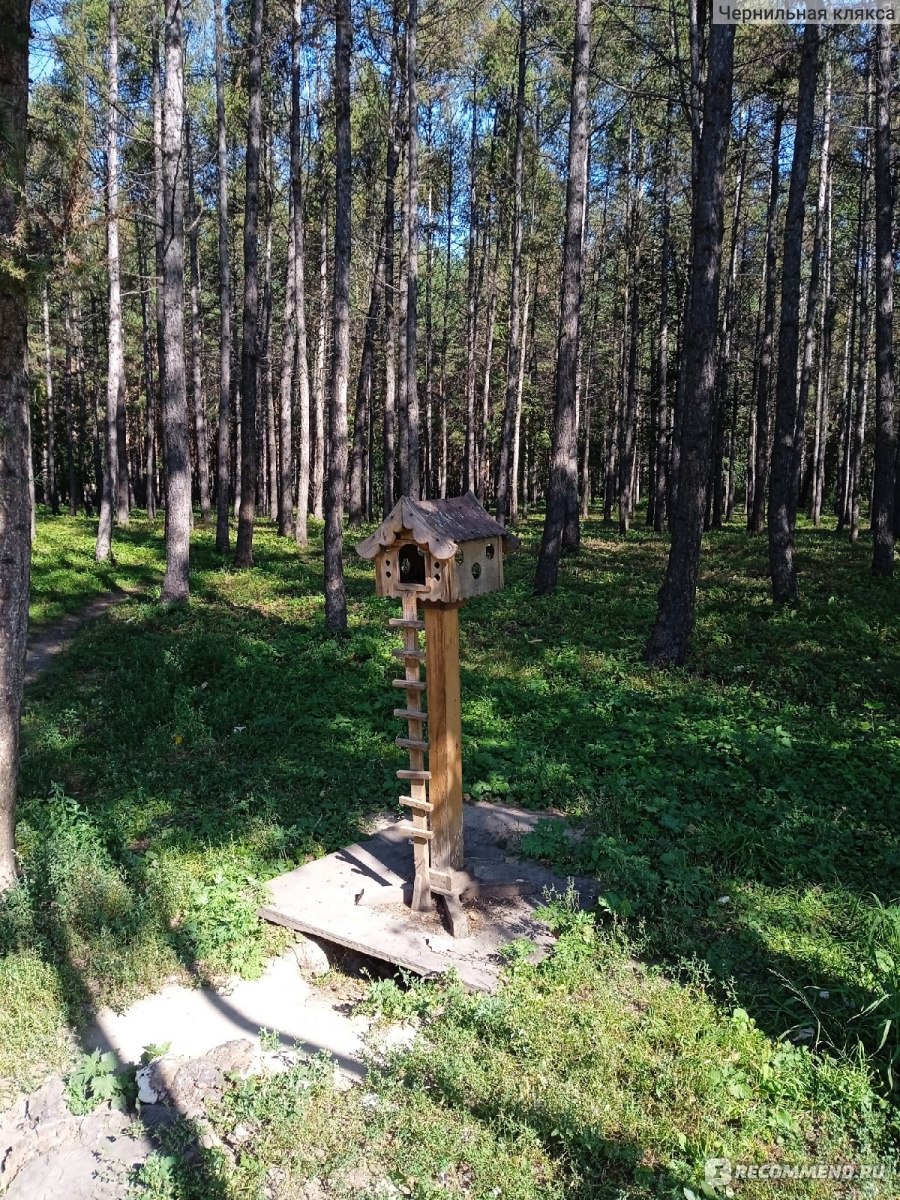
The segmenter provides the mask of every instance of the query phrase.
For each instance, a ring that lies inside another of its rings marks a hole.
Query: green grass
[[[32,559],[30,621],[31,628],[38,628],[84,608],[91,600],[111,590],[126,590],[146,593],[158,588],[162,578],[163,520],[152,523],[135,516],[127,529],[116,529],[111,557],[106,563],[95,563],[96,520],[88,518],[51,518],[43,505],[39,512]]]
[[[378,1109],[307,1080],[250,1086],[252,1106],[287,1106],[226,1169],[211,1163],[205,1196],[255,1196],[267,1171],[286,1158],[283,1195],[312,1175],[341,1195],[354,1136],[375,1180],[416,1178],[414,1196],[436,1195],[442,1170],[460,1195],[670,1196],[698,1186],[707,1154],[830,1157],[885,1149],[895,1122],[900,1018],[900,585],[871,578],[866,544],[851,546],[829,530],[798,532],[802,607],[779,613],[769,603],[764,544],[733,528],[707,537],[690,671],[653,673],[640,660],[666,558],[663,540],[640,529],[623,541],[597,521],[587,521],[581,555],[564,563],[556,595],[531,596],[537,523],[525,527],[523,551],[508,562],[506,590],[462,610],[464,765],[467,795],[565,813],[583,832],[575,843],[541,826],[527,849],[565,871],[594,873],[604,897],[583,956],[535,971],[516,965],[496,1002],[450,995],[428,1019],[428,1046],[377,1080]],[[350,633],[338,640],[324,632],[320,541],[303,553],[259,527],[255,570],[236,574],[215,555],[210,531],[196,531],[190,609],[164,612],[153,602],[161,571],[161,534],[136,521],[117,543],[116,576],[92,563],[89,522],[41,521],[35,575],[37,615],[72,610],[114,581],[144,594],[82,630],[68,653],[30,690],[25,716],[20,837],[26,880],[0,912],[0,998],[10,966],[52,981],[47,1002],[13,1020],[20,1060],[65,1016],[75,1023],[97,1003],[124,1004],[173,973],[189,978],[256,972],[279,936],[259,927],[252,915],[261,880],[356,838],[368,815],[396,803],[388,604],[375,599],[369,566],[348,555]],[[821,1184],[777,1184],[771,1195],[819,1195]],[[307,1127],[327,1142],[325,1160],[311,1165]],[[294,1108],[278,1090],[295,1087]]]

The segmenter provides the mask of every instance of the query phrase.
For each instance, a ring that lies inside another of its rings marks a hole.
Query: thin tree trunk
[[[475,444],[476,339],[478,319],[478,291],[476,263],[478,235],[477,149],[478,105],[477,82],[477,69],[474,69],[472,80],[469,199],[468,263],[466,313],[466,369],[465,382],[466,414],[465,441],[463,463],[463,491],[467,493],[475,488]]]
[[[565,526],[574,508],[577,517],[577,431],[575,403],[579,315],[581,292],[584,212],[586,201],[586,163],[588,148],[589,107],[588,92],[591,0],[576,0],[574,49],[572,71],[565,228],[554,412],[551,446],[550,481],[542,542],[535,580],[535,590],[539,595],[553,591],[556,585]]]
[[[425,308],[426,330],[425,373],[425,430],[424,453],[422,457],[422,475],[421,494],[424,499],[433,496],[435,489],[434,471],[433,408],[434,345],[433,330],[433,286],[434,232],[432,216],[432,186],[429,180],[427,208],[426,251],[426,285]]]
[[[833,334],[835,313],[835,299],[833,291],[832,251],[833,241],[832,180],[830,177],[826,216],[826,239],[823,269],[825,298],[820,323],[815,436],[813,458],[813,474],[811,516],[815,527],[820,526],[824,494],[826,452],[829,422]]]
[[[816,214],[808,285],[800,382],[789,518],[792,529],[795,525],[797,510],[800,502],[806,455],[806,417],[812,371],[821,277],[826,213],[828,202],[830,170],[830,145],[832,112],[831,97],[831,53],[826,56],[823,113],[823,136],[821,150]]]
[[[655,623],[647,649],[647,659],[656,666],[683,664],[694,622],[708,472],[711,418],[715,386],[715,355],[724,217],[725,172],[731,120],[735,26],[712,24],[709,35],[703,121],[692,191],[692,252],[689,308],[683,340],[684,407],[681,426],[681,457],[675,506],[671,514],[672,541]]]
[[[760,347],[756,394],[756,433],[753,505],[748,517],[748,531],[753,534],[761,534],[765,526],[765,519],[770,457],[769,428],[769,394],[774,342],[776,296],[776,224],[780,178],[780,154],[783,117],[783,102],[779,101],[774,112],[770,189],[766,223],[765,258],[763,287],[764,295],[764,309],[762,343]]]
[[[639,227],[640,217],[638,188],[629,171],[628,248],[626,255],[626,269],[630,282],[630,310],[627,318],[629,332],[628,336],[627,375],[619,445],[619,532],[624,535],[629,531],[633,501],[632,482],[635,466],[635,448],[637,413],[637,377],[640,334],[640,238]],[[629,128],[629,162],[632,156],[631,145],[634,134],[633,127]]]
[[[351,526],[361,525],[365,515],[364,481],[368,472],[367,453],[368,446],[376,336],[385,284],[384,243],[384,224],[377,249],[357,382],[351,462],[349,500],[349,522]]]
[[[350,358],[350,320],[349,307],[351,240],[351,179],[350,70],[352,31],[350,0],[336,0],[334,98],[336,147],[335,152],[335,219],[333,313],[333,346],[329,435],[328,478],[324,562],[326,626],[336,632],[347,628],[347,612],[342,561],[344,491],[347,467],[347,401]]]
[[[327,200],[323,177],[322,184],[320,235],[319,306],[318,337],[315,370],[315,415],[314,430],[312,499],[313,515],[320,520],[323,516],[324,506],[325,439],[326,435],[325,423],[326,417],[325,395],[326,391],[327,349],[327,241],[328,237],[327,214]]]
[[[293,472],[294,468],[293,433],[294,366],[297,359],[297,315],[298,293],[297,231],[299,222],[296,215],[299,189],[297,183],[301,167],[301,140],[300,91],[302,70],[300,37],[302,18],[302,0],[298,0],[293,11],[291,46],[292,52],[290,130],[290,172],[288,252],[282,343],[279,406],[279,432],[280,452],[278,490],[277,533],[284,537],[291,535],[293,520]]]
[[[448,160],[445,261],[445,270],[440,361],[439,395],[441,443],[438,484],[438,493],[441,498],[446,498],[448,483],[448,415],[447,377],[448,326],[450,298],[450,281],[452,265],[452,236],[454,189],[453,160],[451,155]]]
[[[399,106],[400,102],[396,80],[399,75],[398,58],[398,6],[395,2],[393,15],[390,78],[393,83],[389,96],[389,133],[387,151],[384,211],[385,259],[385,293],[384,316],[385,346],[385,394],[383,428],[383,509],[386,516],[395,504],[396,458],[396,394],[395,231],[396,179],[400,157]]]
[[[514,427],[512,441],[512,457],[509,490],[509,518],[511,523],[515,523],[519,515],[519,489],[521,446],[521,432],[523,408],[528,324],[532,285],[532,272],[530,268],[526,275],[525,291],[522,308],[520,350]]]
[[[262,124],[261,54],[264,0],[251,0],[248,54],[248,113],[245,174],[243,329],[241,363],[241,490],[235,565],[244,569],[253,565],[252,549],[256,509],[257,449],[256,438],[258,383],[259,258],[258,235],[260,159]]]
[[[45,476],[44,480],[45,500],[54,515],[59,515],[59,495],[57,483],[55,455],[55,431],[56,417],[53,386],[48,285],[45,278],[42,294],[44,353],[46,400],[45,413],[46,428],[45,433]]]
[[[876,29],[875,181],[876,302],[875,327],[876,364],[876,418],[874,475],[872,508],[873,548],[872,570],[878,575],[892,576],[894,563],[894,505],[896,453],[894,419],[893,290],[893,201],[891,171],[890,97],[892,77],[891,52],[891,25],[880,21]]]
[[[145,509],[149,510],[151,492],[154,486],[152,444],[154,440],[154,429],[156,417],[156,384],[153,367],[153,351],[150,328],[147,272],[148,266],[143,234],[144,224],[136,212],[134,225],[138,257],[144,377],[146,398],[146,425],[143,449],[143,478]]]
[[[73,297],[70,293],[64,301],[65,323],[65,364],[64,397],[68,486],[68,513],[74,516],[84,504],[82,481],[76,459],[74,410],[74,394],[76,379],[76,359],[73,330]],[[142,310],[144,322],[144,337],[145,363],[149,370],[149,347],[146,329],[146,292],[143,285],[145,271],[141,266],[142,286]],[[147,388],[152,390],[152,378]]]
[[[806,191],[814,127],[815,99],[820,34],[818,24],[808,23],[805,29],[798,85],[798,106],[788,203],[785,222],[774,434],[768,510],[769,562],[774,601],[779,604],[797,602],[798,590],[794,553],[794,532],[791,520],[794,460],[798,411],[798,377],[799,317],[803,231]]]
[[[668,397],[669,329],[669,317],[668,313],[671,210],[670,196],[672,103],[670,99],[666,112],[661,213],[660,307],[658,341],[657,380],[658,404],[654,515],[653,528],[661,534],[666,528],[667,520],[668,464],[671,446],[672,412]]]
[[[871,135],[867,132],[865,152],[863,158],[863,200],[861,212],[859,319],[859,340],[854,383],[854,406],[850,424],[849,486],[848,491],[850,531],[851,541],[856,542],[859,534],[862,463],[866,424],[869,380],[869,356],[871,329],[870,298],[871,264],[870,201],[869,173],[871,166]],[[870,69],[868,82],[865,130],[870,131],[873,104],[874,72]]]
[[[208,441],[202,375],[202,338],[200,316],[200,285],[198,239],[200,213],[196,211],[196,204],[190,116],[186,115],[185,124],[185,150],[187,166],[188,189],[191,324],[192,393],[198,481],[202,524],[208,525],[211,514]]]
[[[478,439],[478,480],[477,491],[483,503],[487,503],[490,478],[489,457],[490,393],[491,388],[492,366],[498,288],[497,283],[501,238],[498,231],[495,246],[494,258],[488,287],[489,291],[486,336],[484,372],[483,379],[481,420]]]
[[[99,563],[109,558],[112,539],[113,511],[117,503],[119,462],[117,421],[120,393],[124,393],[124,373],[119,248],[118,206],[119,184],[118,159],[119,116],[118,107],[118,0],[110,0],[109,11],[108,90],[107,161],[107,257],[109,300],[108,327],[108,356],[105,454],[101,503],[95,557]]]
[[[165,25],[165,77],[163,130],[164,256],[163,262],[164,336],[163,419],[166,472],[166,567],[161,597],[162,604],[185,603],[189,597],[189,546],[191,522],[191,478],[184,345],[184,198],[183,194],[184,72],[183,14],[181,0],[166,0]]]
[[[407,132],[407,198],[408,246],[406,266],[407,278],[406,321],[406,417],[408,429],[408,495],[417,500],[421,493],[421,461],[417,360],[418,305],[418,246],[419,224],[417,46],[418,0],[408,0],[406,51],[406,68],[408,113]]]
[[[520,296],[521,288],[521,265],[524,225],[523,212],[524,142],[524,121],[527,51],[527,30],[525,0],[519,0],[518,74],[517,80],[515,140],[514,146],[512,257],[510,280],[509,329],[505,402],[501,435],[497,487],[497,518],[504,525],[510,516],[512,504],[510,491],[514,489],[510,476],[511,461],[516,457],[512,444],[515,431],[518,408],[521,347]]]
[[[273,196],[271,156],[271,140],[266,155],[267,200],[265,209],[266,217],[266,238],[264,284],[264,313],[261,370],[265,400],[263,408],[265,415],[265,426],[263,432],[266,447],[265,460],[266,469],[263,481],[264,505],[271,520],[276,522],[278,511],[278,476],[276,422],[273,377],[272,328],[273,322],[272,255],[272,218]]]
[[[4,157],[0,180],[0,238],[5,259],[25,268],[21,272],[5,269],[0,276],[0,510],[0,656],[0,894],[13,885],[16,876],[15,815],[19,767],[20,714],[23,688],[28,614],[33,510],[29,480],[31,458],[28,402],[26,261],[20,235],[25,223],[25,172],[27,140],[29,0],[12,0],[4,9],[5,21],[0,34],[0,110],[3,114]]]
[[[152,53],[152,77],[153,159],[154,227],[155,306],[158,407],[161,411],[164,377],[163,244],[164,205],[163,194],[162,147],[162,80],[160,56],[160,32],[157,13],[154,13],[151,29]],[[145,470],[148,479],[147,518],[154,522],[157,515],[157,474],[156,419],[151,428],[148,423]]]
[[[232,331],[231,324],[231,273],[229,253],[228,206],[228,165],[224,67],[224,33],[223,0],[214,0],[218,207],[218,249],[220,328],[219,362],[220,366],[217,439],[217,489],[216,550],[223,555],[229,551],[230,486],[229,453],[230,429]]]

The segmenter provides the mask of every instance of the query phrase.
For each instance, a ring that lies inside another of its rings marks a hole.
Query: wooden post
[[[461,724],[458,604],[428,603],[423,605],[425,616],[426,673],[429,735],[429,799],[432,806],[431,821],[431,864],[434,871],[449,872],[462,868],[464,859],[462,793]]]

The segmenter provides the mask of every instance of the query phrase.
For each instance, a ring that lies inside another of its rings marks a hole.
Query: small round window
[[[495,555],[495,548],[492,543],[488,543],[485,548],[485,552],[486,556],[489,560],[493,559]]]
[[[481,565],[478,561],[473,562],[471,567],[471,571],[473,578],[478,579],[481,574]]]

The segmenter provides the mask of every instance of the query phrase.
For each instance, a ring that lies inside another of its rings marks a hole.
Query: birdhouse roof
[[[487,512],[472,492],[463,496],[441,500],[413,500],[408,497],[402,497],[379,527],[367,538],[356,546],[357,552],[364,559],[374,559],[378,553],[390,547],[404,531],[418,544],[426,547],[437,560],[447,560],[455,554],[460,543],[487,538],[501,538],[505,551],[512,551],[519,541]]]

